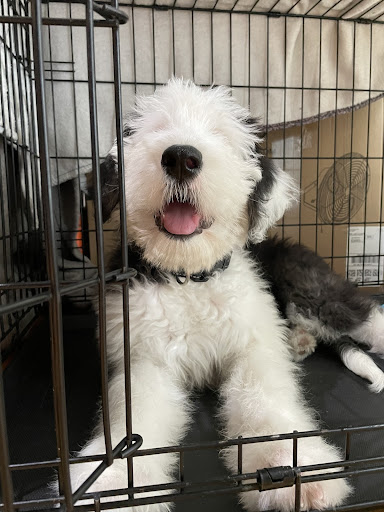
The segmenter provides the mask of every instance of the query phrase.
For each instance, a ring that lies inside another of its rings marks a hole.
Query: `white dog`
[[[287,327],[278,313],[273,297],[244,247],[249,240],[260,241],[296,197],[295,189],[286,173],[270,166],[264,178],[260,157],[255,150],[259,141],[254,124],[248,122],[249,112],[239,106],[224,86],[205,90],[191,83],[174,79],[150,97],[138,98],[137,107],[127,122],[124,141],[128,235],[132,250],[130,264],[140,271],[132,283],[130,293],[131,361],[133,430],[143,436],[145,448],[175,445],[181,441],[187,429],[189,417],[189,389],[219,382],[222,407],[221,414],[227,438],[255,436],[316,429],[317,425],[304,402],[286,343]],[[112,287],[107,297],[108,358],[113,368],[109,391],[113,444],[125,437],[122,295]],[[258,468],[292,465],[292,440],[245,445],[243,449],[243,472],[253,472]],[[351,491],[345,480],[335,479],[302,485],[302,510],[339,505]],[[134,485],[139,486],[172,482],[175,459],[169,454],[134,458]],[[294,509],[294,487],[277,490],[241,493],[241,500],[246,510],[278,509],[286,512]],[[338,451],[320,438],[299,439],[299,466],[340,460]],[[117,203],[116,151],[113,147],[103,167],[105,188],[103,203],[106,218]],[[127,487],[126,460],[116,460],[98,479],[90,492]],[[79,455],[103,454],[105,446],[100,424],[93,438]],[[71,473],[73,491],[83,482],[95,464],[72,464]],[[225,460],[230,471],[237,472],[237,451],[227,450]],[[169,510],[170,504],[157,504],[128,510],[155,512]]]

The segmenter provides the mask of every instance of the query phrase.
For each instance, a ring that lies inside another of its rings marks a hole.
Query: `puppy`
[[[352,371],[370,382],[370,389],[375,392],[381,392],[384,388],[384,373],[362,349],[360,345],[370,348],[371,352],[384,355],[384,316],[380,307],[370,298],[362,295],[357,288],[337,274],[317,255],[309,249],[299,244],[275,238],[263,241],[259,244],[249,244],[249,250],[263,270],[263,275],[268,281],[281,312],[289,321],[291,332],[288,339],[295,361],[302,360],[314,351],[317,345],[317,340],[325,341],[335,347],[345,365]],[[269,171],[265,166],[264,173]]]
[[[139,274],[131,281],[130,296],[131,368],[133,431],[142,435],[146,449],[179,444],[187,430],[190,414],[189,392],[219,382],[222,421],[226,438],[246,437],[317,429],[317,424],[302,397],[295,366],[286,343],[288,330],[268,286],[246,246],[249,241],[258,243],[297,197],[295,187],[284,172],[274,167],[263,182],[263,169],[268,163],[257,154],[257,128],[249,122],[249,112],[239,106],[224,86],[203,90],[192,83],[174,79],[151,96],[138,98],[136,108],[126,123],[124,145],[127,229],[131,252],[130,264]],[[125,435],[123,336],[123,303],[120,289],[114,285],[106,296],[108,355],[112,370],[109,392],[112,439],[114,447]],[[243,473],[253,472],[258,468],[292,465],[292,440],[244,445],[243,450]],[[331,507],[341,504],[351,490],[345,480],[341,478],[302,484],[301,510]],[[172,454],[133,458],[134,486],[172,483],[175,460]],[[295,488],[241,493],[240,500],[247,511],[274,509],[289,511],[294,509]],[[340,460],[339,451],[319,437],[299,439],[298,465],[318,464]],[[113,146],[103,166],[103,217],[107,219],[118,202],[116,151]],[[117,458],[89,489],[94,492],[127,487],[126,461]],[[92,440],[79,452],[81,456],[100,454],[106,449],[100,420]],[[72,490],[77,489],[98,463],[80,463],[71,466]],[[237,473],[237,450],[227,449],[224,459],[230,472]],[[170,505],[165,503],[131,508],[136,512],[169,510]]]

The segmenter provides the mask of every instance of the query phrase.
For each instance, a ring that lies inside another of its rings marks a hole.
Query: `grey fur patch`
[[[250,196],[248,202],[249,229],[251,230],[257,226],[260,215],[263,215],[263,209],[262,207],[264,203],[268,202],[271,196],[273,188],[276,183],[279,170],[272,161],[262,155],[259,160],[259,164],[262,169],[262,179],[258,182]]]
[[[101,164],[100,167],[101,193],[103,222],[106,222],[119,201],[119,184],[117,164],[115,160],[111,155],[108,155]]]
[[[260,264],[265,277],[271,285],[271,290],[275,297],[282,314],[294,323],[294,318],[289,318],[289,305],[293,304],[296,313],[309,320],[314,318],[329,332],[334,332],[336,338],[351,331],[367,320],[373,307],[372,300],[360,294],[357,288],[330,269],[326,262],[311,250],[301,245],[285,240],[279,240],[275,237],[264,241],[259,244],[250,244],[249,249],[252,255]]]

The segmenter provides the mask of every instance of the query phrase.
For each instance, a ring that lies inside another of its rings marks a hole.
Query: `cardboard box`
[[[300,204],[287,213],[280,225],[271,232],[300,242],[318,252],[337,272],[362,286],[376,285],[376,292],[381,292],[379,284],[384,283],[383,258],[384,254],[383,162],[384,118],[384,100],[381,99],[360,109],[299,126],[269,132],[266,140],[267,154],[296,179],[302,191]]]

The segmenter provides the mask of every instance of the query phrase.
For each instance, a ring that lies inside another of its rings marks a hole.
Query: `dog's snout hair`
[[[161,163],[166,174],[180,182],[192,179],[200,172],[202,165],[202,155],[200,151],[193,146],[185,145],[172,145],[165,150],[162,156]]]
[[[260,142],[257,123],[251,120],[249,111],[237,104],[229,89],[222,87],[202,89],[190,82],[174,79],[162,88],[158,88],[152,96],[138,97],[135,108],[126,119],[124,143],[124,166],[126,199],[127,228],[129,240],[139,246],[148,262],[167,271],[185,271],[191,273],[208,270],[237,247],[246,245],[247,240],[258,242],[264,238],[268,230],[293,202],[295,195],[291,176],[261,157],[259,152]],[[104,220],[109,217],[119,198],[117,160],[117,148],[114,144],[102,169]],[[158,229],[165,223],[170,230]],[[169,232],[183,237],[170,237]]]

